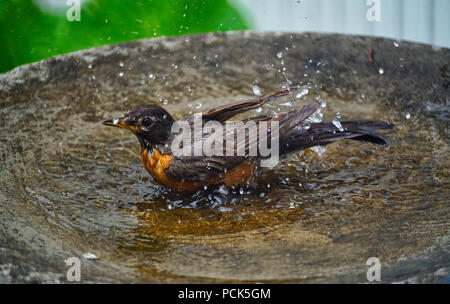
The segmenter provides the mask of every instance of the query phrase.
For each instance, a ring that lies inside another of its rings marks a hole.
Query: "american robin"
[[[176,121],[167,111],[158,105],[150,104],[136,106],[120,118],[105,120],[102,124],[128,129],[137,136],[141,146],[142,161],[145,168],[161,185],[180,191],[194,191],[212,185],[224,183],[229,186],[238,185],[244,185],[255,178],[256,170],[267,155],[249,153],[252,144],[256,145],[269,140],[272,147],[274,138],[278,141],[278,156],[283,157],[294,151],[316,146],[324,146],[339,139],[349,139],[377,144],[386,144],[385,139],[375,131],[383,129],[392,129],[393,125],[386,122],[374,120],[352,120],[314,123],[305,120],[317,111],[320,105],[318,101],[304,106],[301,110],[294,110],[273,116],[258,116],[243,120],[242,123],[255,122],[255,123],[266,122],[269,131],[265,133],[253,130],[248,130],[249,135],[239,142],[238,136],[233,132],[232,138],[238,142],[233,145],[231,154],[223,153],[213,153],[197,155],[181,155],[173,153],[173,145],[175,140],[181,141],[177,136],[187,136],[191,145],[187,151],[200,142],[204,142],[207,135],[213,132],[201,132],[199,137],[195,138],[195,114],[180,120],[186,122],[192,133],[175,134],[172,130],[172,126]],[[201,128],[210,122],[226,123],[237,114],[258,108],[267,102],[281,96],[289,95],[292,90],[284,90],[277,93],[257,98],[233,103],[217,107],[202,113],[200,122]],[[238,146],[244,147],[244,153],[238,153]],[[219,148],[225,150],[226,143],[224,138],[224,146]],[[270,137],[274,133],[278,133],[278,137]],[[224,133],[228,134],[225,126],[223,126]],[[270,129],[276,127],[278,132]],[[182,142],[178,147],[184,147]]]

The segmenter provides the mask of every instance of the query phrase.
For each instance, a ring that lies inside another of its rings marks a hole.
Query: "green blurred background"
[[[248,17],[243,16],[225,0],[183,0],[179,1],[161,0],[81,0],[81,8],[80,21],[69,22],[65,12],[74,5],[67,5],[72,1],[62,0],[0,0],[0,73],[10,70],[16,66],[40,60],[56,55],[96,46],[152,37],[180,35],[207,32],[249,29]]]
[[[10,70],[19,65],[36,61],[60,54],[102,45],[153,37],[191,34],[195,33],[252,29],[261,31],[304,32],[320,32],[385,37],[398,40],[407,40],[450,48],[450,0],[390,0],[381,2],[381,19],[378,23],[367,20],[367,13],[372,5],[365,0],[181,0],[0,0],[0,73]],[[80,21],[69,22],[66,17],[67,12],[77,1],[81,3]]]

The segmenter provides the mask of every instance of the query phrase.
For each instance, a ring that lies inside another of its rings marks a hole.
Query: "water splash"
[[[255,84],[253,84],[253,94],[259,97],[260,96],[262,96],[261,90],[259,86]]]
[[[341,123],[340,123],[336,118],[332,120],[332,124],[341,132],[344,132],[345,131],[344,128],[343,128]]]
[[[323,113],[321,111],[321,107],[319,107],[316,111],[316,112],[311,115],[311,116],[306,119],[306,122],[317,123],[318,123],[322,122],[323,117]]]
[[[310,148],[319,156],[323,155],[326,151],[327,150],[326,146],[317,146]]]
[[[295,99],[299,99],[305,96],[309,93],[309,91],[308,87],[303,87],[303,88],[297,95],[296,93]]]
[[[90,253],[88,252],[88,253],[83,254],[83,258],[87,260],[95,260],[99,258],[95,255],[96,254]]]

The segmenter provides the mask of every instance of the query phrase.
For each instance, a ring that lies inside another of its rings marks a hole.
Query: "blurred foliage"
[[[143,0],[139,1],[123,0],[90,0],[83,3],[81,9],[81,21],[69,22],[66,17],[66,11],[71,7],[62,5],[58,8],[50,11],[44,10],[35,3],[40,0],[0,0],[0,40],[2,44],[0,48],[0,72],[8,71],[16,66],[50,57],[55,55],[106,44],[110,44],[144,38],[163,36],[182,35],[196,33],[217,31],[240,30],[247,29],[248,25],[242,16],[224,0],[185,0],[181,1],[159,0]],[[67,0],[61,0],[64,5]]]

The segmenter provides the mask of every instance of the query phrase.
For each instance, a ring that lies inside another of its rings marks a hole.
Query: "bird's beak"
[[[127,121],[126,117],[122,117],[120,118],[110,119],[103,121],[103,124],[106,125],[111,126],[118,127],[131,130],[132,131],[138,131],[138,128],[135,126],[128,124]]]

